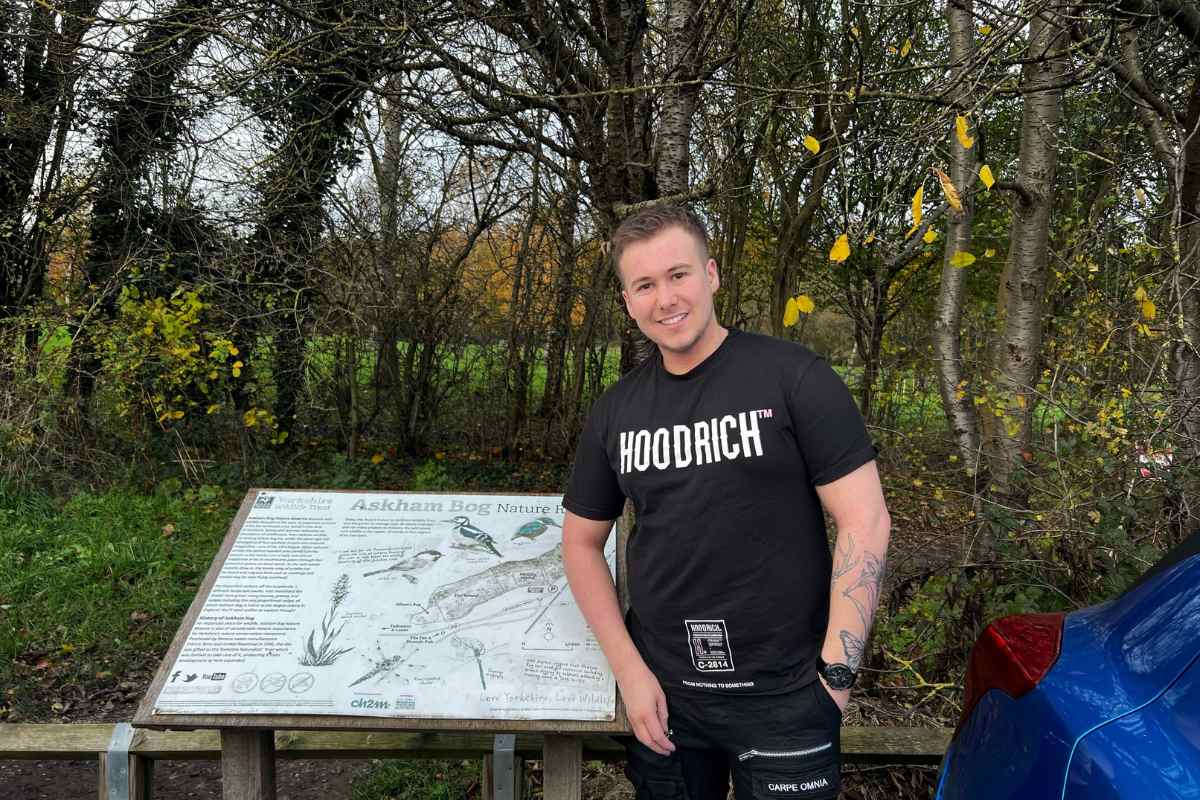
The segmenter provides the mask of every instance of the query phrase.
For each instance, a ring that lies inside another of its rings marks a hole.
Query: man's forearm
[[[883,577],[885,571],[890,523],[886,516],[875,525],[858,529],[839,530],[835,549],[831,585],[829,622],[821,654],[827,662],[843,662],[856,671],[864,660],[866,644],[876,611]]]
[[[632,666],[641,666],[643,662],[626,628],[621,612],[614,583],[602,550],[585,543],[575,543],[564,547],[564,565],[569,584],[577,604],[615,674],[620,679],[624,671]]]

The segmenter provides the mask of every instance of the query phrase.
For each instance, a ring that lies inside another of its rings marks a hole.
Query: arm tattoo
[[[847,574],[859,563],[854,556],[854,541],[852,533],[845,534],[846,542],[846,548],[836,547],[836,555],[831,574],[831,589],[837,580]],[[842,541],[839,535],[838,544]]]
[[[841,630],[839,635],[843,645],[847,666],[852,670],[857,670],[862,661],[865,650],[865,644],[864,639],[853,634],[845,630]]]
[[[865,631],[869,632],[874,613],[877,605],[880,587],[886,566],[886,561],[869,551],[863,555],[863,566],[856,581],[850,586],[843,590],[842,594],[854,604],[858,612]],[[862,599],[854,594],[862,589]]]

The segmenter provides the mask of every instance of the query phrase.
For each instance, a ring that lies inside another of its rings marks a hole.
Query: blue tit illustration
[[[438,551],[430,549],[419,552],[409,558],[397,562],[383,569],[364,573],[364,577],[367,577],[388,572],[398,572],[411,583],[418,583],[415,575],[427,570],[444,555]]]
[[[453,525],[456,533],[470,540],[475,547],[488,550],[498,557],[503,557],[495,546],[493,537],[489,534],[471,523],[469,518],[465,516],[457,516],[453,519],[444,521]]]
[[[543,534],[551,526],[562,527],[551,518],[542,516],[521,525],[512,538],[513,542],[521,537],[532,541]]]

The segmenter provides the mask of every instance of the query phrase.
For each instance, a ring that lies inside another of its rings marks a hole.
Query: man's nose
[[[677,291],[669,282],[656,289],[656,301],[658,306],[662,308],[668,308],[674,305],[677,300]]]

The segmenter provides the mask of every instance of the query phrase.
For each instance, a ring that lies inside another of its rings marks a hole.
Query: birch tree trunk
[[[665,78],[668,85],[663,94],[662,114],[656,134],[658,148],[655,178],[659,197],[683,194],[689,187],[691,129],[699,94],[699,86],[695,81],[697,77],[698,30],[699,26],[698,12],[699,4],[694,0],[669,0],[667,7],[667,21],[668,41],[667,45],[668,69]]]
[[[1176,319],[1172,352],[1173,381],[1176,412],[1174,416],[1180,421],[1183,437],[1177,452],[1176,463],[1190,465],[1193,470],[1200,453],[1200,410],[1196,407],[1200,394],[1200,291],[1196,288],[1200,275],[1200,134],[1200,78],[1193,83],[1186,114],[1182,158],[1177,161],[1176,178],[1179,184],[1173,269],[1171,275],[1171,292]],[[1186,480],[1178,499],[1180,519],[1178,525],[1180,535],[1194,528],[1194,519],[1200,512],[1200,501],[1194,481]]]
[[[966,190],[974,178],[977,163],[974,150],[966,148],[952,136],[950,177],[963,199],[963,212],[947,216],[946,242],[933,335],[939,389],[943,407],[957,451],[967,474],[977,474],[980,463],[980,428],[973,397],[963,370],[961,351],[961,326],[966,272],[950,263],[955,253],[969,250],[971,244],[974,202]],[[974,54],[972,0],[950,0],[946,7],[952,68],[951,79],[958,107],[965,108],[967,99],[966,69]]]
[[[1016,471],[1029,447],[1043,325],[1042,303],[1046,285],[1048,253],[1048,233],[1053,201],[1059,130],[1062,117],[1062,84],[1066,68],[1064,22],[1054,8],[1047,7],[1030,18],[1028,60],[1022,71],[1023,108],[1017,181],[1020,188],[1013,212],[1008,259],[1000,286],[994,358],[996,402],[1003,404],[989,444],[990,479],[998,494],[1007,497],[1014,495]],[[984,553],[991,552],[993,541],[979,541]]]

